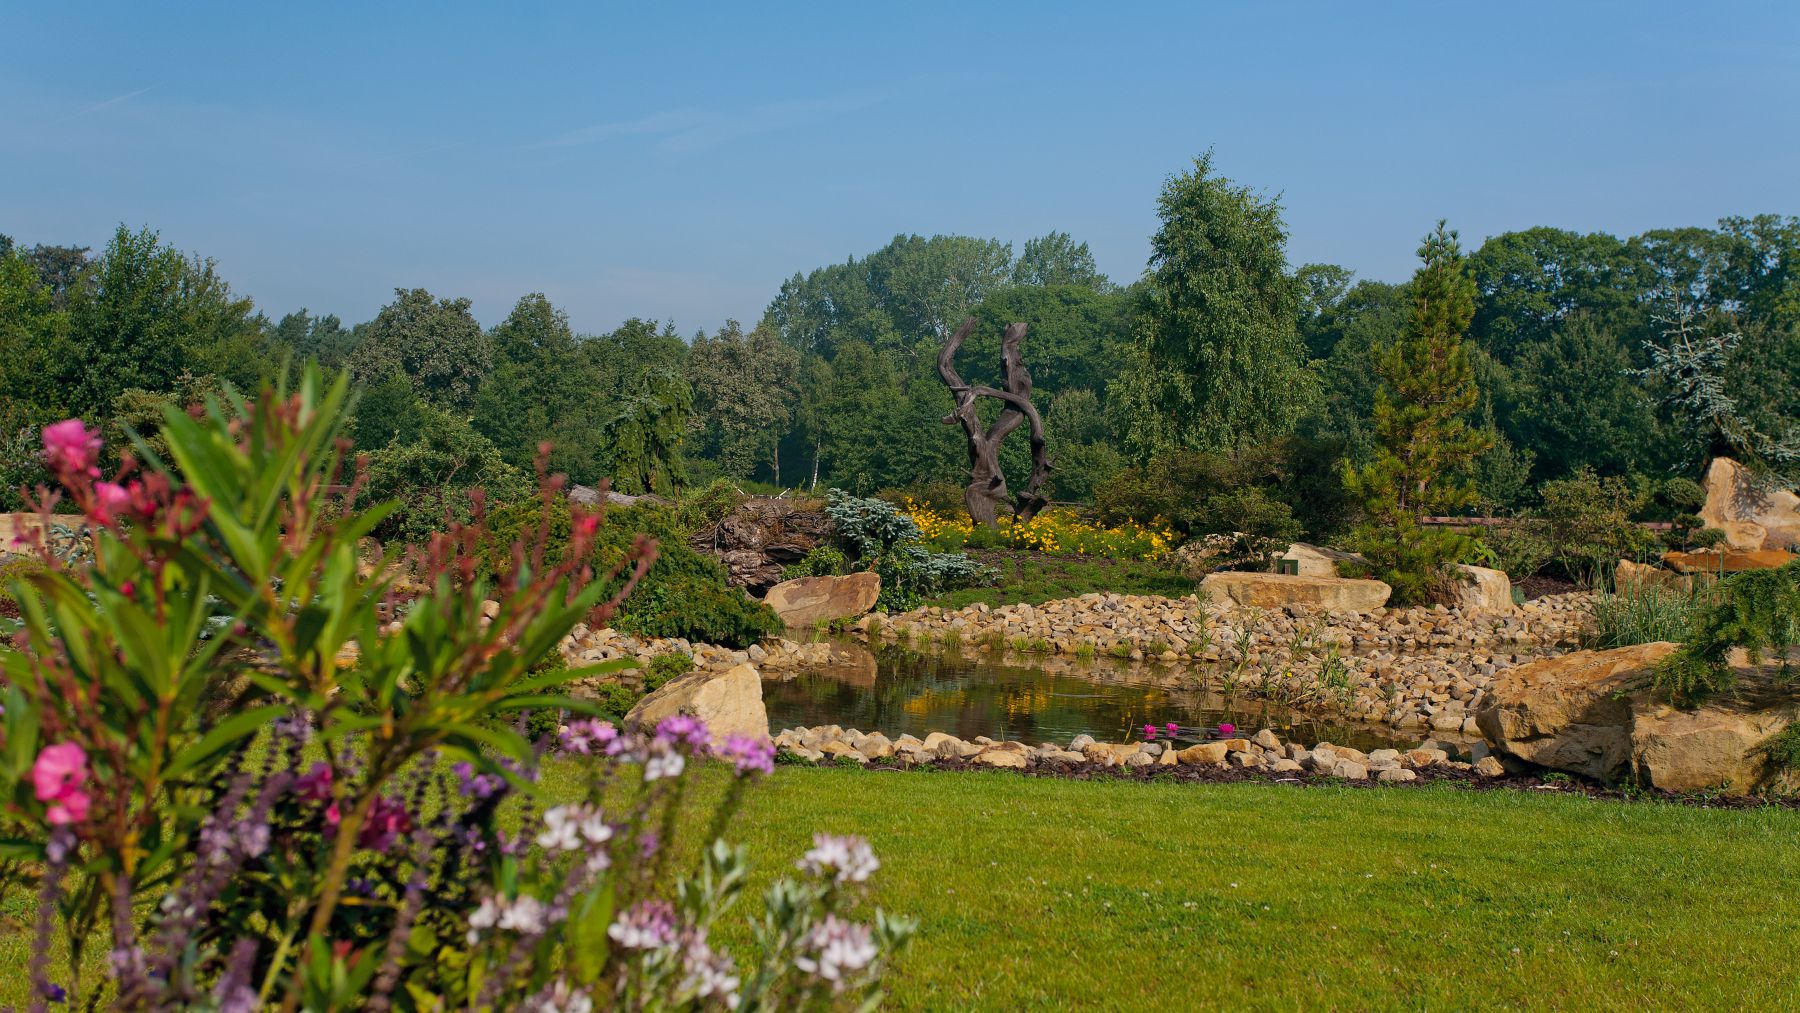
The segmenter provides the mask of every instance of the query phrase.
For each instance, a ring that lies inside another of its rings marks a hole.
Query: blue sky
[[[273,316],[300,307],[365,320],[402,285],[473,298],[477,317],[492,324],[524,293],[544,290],[584,332],[603,331],[629,315],[674,319],[684,332],[757,317],[786,276],[878,248],[898,232],[957,232],[1014,242],[1058,228],[1090,243],[1104,271],[1128,281],[1144,268],[1159,182],[1210,147],[1222,173],[1282,197],[1294,263],[1329,260],[1381,280],[1406,277],[1420,236],[1442,215],[1469,240],[1536,224],[1625,234],[1755,212],[1800,213],[1800,5],[1787,3],[889,4],[284,4],[0,3],[0,229],[22,241],[102,245],[115,224],[150,225],[176,246],[216,258],[226,279]]]

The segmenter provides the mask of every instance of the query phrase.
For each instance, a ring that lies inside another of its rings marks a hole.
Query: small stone
[[[826,743],[819,748],[822,753],[836,758],[842,757],[851,759],[856,762],[866,764],[870,758],[844,742],[833,740]]]
[[[1339,759],[1333,765],[1330,771],[1331,775],[1338,778],[1349,780],[1360,780],[1368,778],[1368,769],[1364,764],[1346,759]]]
[[[1287,758],[1282,758],[1274,761],[1270,768],[1273,772],[1280,773],[1288,773],[1299,772],[1303,769],[1301,764],[1295,760]]]
[[[1417,776],[1414,771],[1398,767],[1380,770],[1377,774],[1377,780],[1384,782],[1409,782],[1415,780]]]
[[[1009,750],[989,748],[974,756],[974,762],[1000,768],[1022,769],[1027,766],[1027,759],[1024,754]]]
[[[1487,755],[1478,760],[1473,766],[1475,773],[1480,776],[1490,778],[1504,776],[1505,768],[1498,758],[1492,755]]]
[[[1068,748],[1072,751],[1079,752],[1083,751],[1086,747],[1096,743],[1095,739],[1092,735],[1084,734],[1079,734],[1071,740]]]
[[[1224,763],[1228,751],[1224,742],[1207,742],[1188,747],[1180,751],[1177,756],[1180,763],[1199,765],[1218,765]]]
[[[1252,740],[1256,745],[1269,750],[1278,750],[1281,745],[1279,738],[1270,730],[1265,728],[1259,731]]]

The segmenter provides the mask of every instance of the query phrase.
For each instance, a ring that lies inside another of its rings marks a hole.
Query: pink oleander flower
[[[91,799],[88,794],[78,789],[71,789],[50,803],[46,810],[46,821],[53,826],[67,826],[81,823],[86,820],[91,806]]]
[[[44,748],[34,763],[31,773],[37,798],[41,801],[53,801],[69,789],[78,788],[85,783],[88,771],[85,751],[77,743],[59,743]]]
[[[90,519],[101,526],[110,525],[129,509],[131,502],[131,496],[124,487],[112,482],[98,482],[94,486],[95,498],[94,506],[89,514]]]
[[[294,783],[293,791],[297,797],[305,801],[320,802],[330,800],[332,793],[333,775],[330,766],[322,761],[314,763],[312,767]]]
[[[72,418],[48,426],[41,432],[47,464],[61,478],[96,478],[101,474],[96,464],[103,441],[98,431],[89,430],[80,419]]]
[[[773,773],[775,749],[769,740],[737,735],[727,737],[720,752],[721,757],[732,762],[738,775],[760,774],[765,775]]]
[[[411,815],[401,800],[381,795],[373,804],[358,835],[358,845],[379,852],[386,852],[397,839],[411,831],[413,827]]]

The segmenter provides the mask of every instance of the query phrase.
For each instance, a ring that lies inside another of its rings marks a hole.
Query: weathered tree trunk
[[[967,384],[954,369],[955,354],[974,327],[975,319],[969,316],[945,344],[938,357],[938,372],[956,399],[956,410],[942,420],[947,424],[961,424],[967,440],[970,465],[970,481],[964,493],[969,516],[977,525],[996,526],[1001,509],[1009,509],[1018,520],[1029,520],[1048,503],[1040,489],[1051,468],[1041,417],[1030,400],[1032,381],[1021,360],[1019,347],[1028,327],[1023,323],[1012,323],[1005,329],[1002,346],[1003,390]],[[1008,434],[1028,422],[1033,464],[1026,489],[1015,497],[1009,491],[998,460],[999,447]],[[984,396],[999,399],[1006,407],[992,425],[983,429],[976,406],[978,398]]]

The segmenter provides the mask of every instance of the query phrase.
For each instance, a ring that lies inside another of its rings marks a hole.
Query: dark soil
[[[1534,791],[1581,795],[1593,799],[1627,803],[1658,802],[1713,809],[1752,809],[1763,808],[1800,809],[1800,797],[1767,798],[1694,793],[1683,794],[1652,789],[1612,787],[1576,778],[1549,780],[1539,773],[1486,778],[1472,772],[1433,767],[1414,771],[1416,779],[1409,782],[1378,782],[1373,777],[1358,782],[1310,772],[1276,773],[1231,767],[1190,765],[1131,767],[1107,766],[1096,763],[1067,764],[1030,760],[1023,771],[995,768],[965,760],[940,760],[906,769],[894,761],[875,761],[867,769],[898,773],[929,772],[941,770],[1010,773],[1030,777],[1172,783],[1220,784],[1258,782],[1286,785],[1299,789],[1315,786],[1375,790],[1439,787],[1473,791]]]
[[[1533,575],[1514,582],[1514,586],[1520,588],[1526,600],[1531,600],[1543,597],[1574,592],[1581,589],[1579,585],[1561,578],[1544,575]]]

